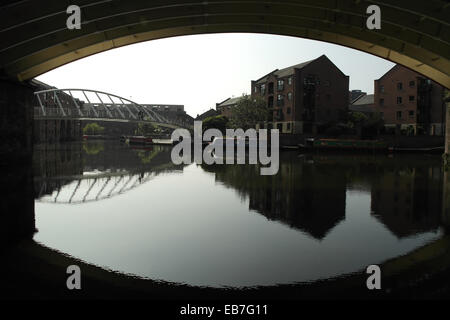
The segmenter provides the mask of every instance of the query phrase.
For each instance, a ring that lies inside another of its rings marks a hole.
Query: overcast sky
[[[388,61],[356,50],[322,42],[291,37],[273,35],[228,33],[224,34],[196,35],[155,40],[111,50],[76,61],[41,75],[37,79],[59,88],[73,88],[94,89],[118,95],[143,104],[183,104],[187,113],[194,117],[229,97],[250,93],[250,81],[255,80],[275,69],[280,69],[316,58],[323,54],[327,55],[345,74],[350,76],[350,89],[359,89],[373,94],[373,81],[379,78],[395,64]]]

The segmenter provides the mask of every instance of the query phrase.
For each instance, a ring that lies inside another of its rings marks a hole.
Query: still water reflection
[[[37,242],[88,262],[113,270],[143,277],[198,285],[221,286],[252,286],[311,281],[358,271],[370,264],[378,264],[388,259],[405,254],[443,235],[440,223],[442,208],[442,169],[440,156],[406,155],[391,157],[383,155],[305,155],[289,151],[280,154],[280,170],[276,176],[260,176],[256,165],[201,165],[175,166],[170,161],[170,148],[158,146],[146,149],[134,150],[115,142],[90,142],[85,144],[73,143],[56,146],[42,145],[36,147],[34,163],[36,226],[39,231],[34,238]]]

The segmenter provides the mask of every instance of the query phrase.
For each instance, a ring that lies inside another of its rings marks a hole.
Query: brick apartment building
[[[379,79],[374,81],[374,90],[375,96],[374,101],[375,111],[380,113],[385,123],[386,131],[392,133],[398,133],[410,135],[424,134],[431,135],[443,135],[445,120],[444,88],[440,85],[431,80],[426,78],[421,75],[402,66],[396,65],[386,73]]]
[[[327,56],[323,55],[318,58],[279,70],[277,69],[257,80],[251,82],[251,96],[261,96],[266,100],[269,107],[273,109],[273,116],[268,120],[267,127],[279,128],[281,133],[315,133],[320,125],[332,122],[337,122],[347,114],[349,99],[349,78],[330,61]],[[264,127],[263,123],[256,127]]]

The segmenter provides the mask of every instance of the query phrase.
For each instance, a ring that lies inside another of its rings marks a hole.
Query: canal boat
[[[151,144],[153,143],[153,139],[151,137],[139,136],[128,136],[125,138],[125,142],[131,145],[146,145]]]
[[[388,151],[388,146],[385,141],[375,140],[371,140],[335,139],[315,139],[312,144],[306,144],[308,145],[303,147],[306,149],[323,150],[340,150],[363,151]]]

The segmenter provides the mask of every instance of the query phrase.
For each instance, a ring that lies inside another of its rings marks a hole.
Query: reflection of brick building
[[[280,168],[277,175],[271,176],[259,176],[259,170],[249,170],[249,166],[218,166],[215,171],[217,180],[221,181],[226,186],[230,186],[242,195],[249,196],[249,209],[254,210],[271,220],[279,221],[292,227],[306,232],[317,239],[323,239],[337,224],[345,219],[346,197],[346,177],[343,170],[336,170],[334,163],[317,163],[313,166],[304,162],[299,162],[297,156],[291,153],[281,154]]]
[[[372,184],[371,212],[378,219],[394,234],[399,238],[407,237],[422,232],[435,230],[439,227],[442,202],[442,168],[439,163],[434,166],[422,166],[417,165],[413,167],[400,170],[396,168],[379,176]]]
[[[269,219],[282,221],[292,227],[297,228],[306,232],[317,239],[322,239],[341,221],[345,219],[345,203],[346,197],[345,180],[341,183],[343,184],[325,187],[317,183],[313,185],[292,187],[287,190],[270,187],[250,190],[250,200],[249,207],[265,216]]]
[[[275,70],[255,81],[251,81],[251,88],[252,96],[260,95],[266,100],[269,107],[273,109],[273,116],[269,121],[269,126],[280,129],[282,133],[311,133],[315,131],[318,125],[333,122],[337,122],[346,114],[349,101],[349,77],[342,73],[326,56],[322,54],[319,58],[279,70]]]
[[[420,134],[443,135],[444,131],[444,110],[443,96],[444,90],[442,86],[400,65],[396,65],[379,79],[375,81],[375,108],[377,112],[380,112],[384,120],[386,129],[391,132],[400,132],[403,134]]]

